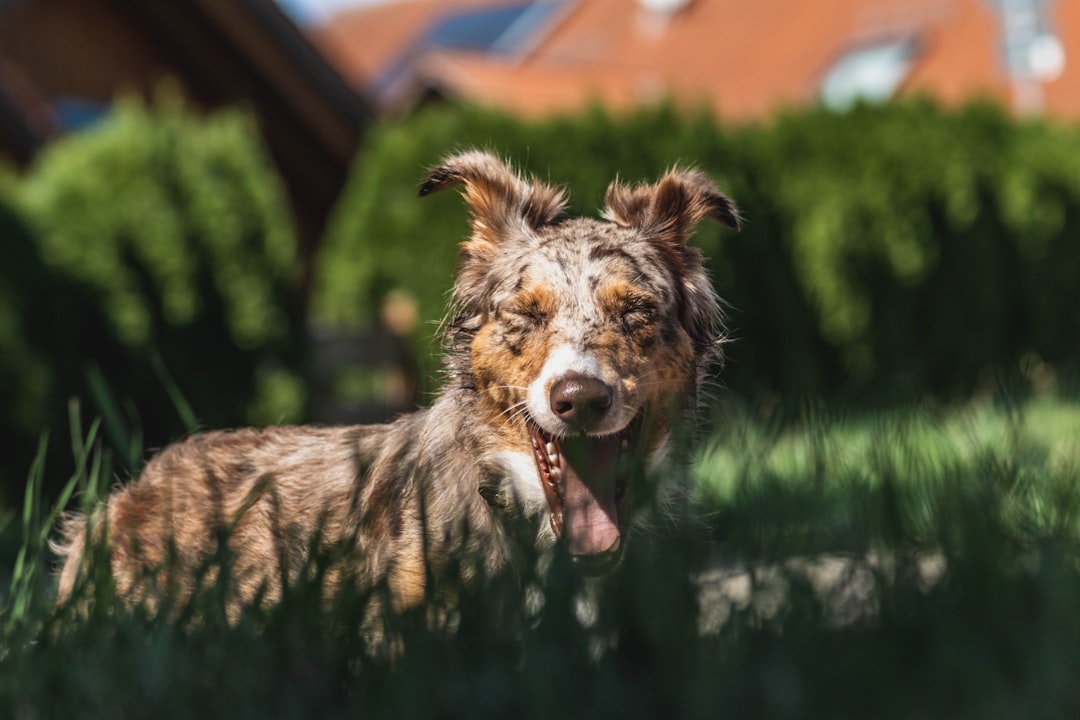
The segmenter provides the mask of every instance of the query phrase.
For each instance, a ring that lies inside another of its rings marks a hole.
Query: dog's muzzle
[[[569,551],[578,567],[587,574],[598,574],[606,571],[619,561],[623,546],[620,523],[628,488],[628,474],[622,460],[629,447],[630,426],[617,433],[600,436],[588,436],[589,429],[600,424],[611,408],[614,394],[610,386],[597,378],[569,372],[553,384],[550,393],[550,409],[567,427],[566,433],[559,437],[550,434],[533,421],[527,422],[540,481],[549,505],[551,526],[557,537],[564,537]]]

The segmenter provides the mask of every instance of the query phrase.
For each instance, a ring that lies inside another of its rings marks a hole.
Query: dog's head
[[[701,253],[686,243],[697,224],[707,215],[735,229],[740,221],[734,205],[701,171],[674,168],[655,184],[631,187],[615,182],[608,187],[602,219],[561,219],[566,199],[559,189],[519,176],[494,156],[474,151],[451,156],[431,172],[420,189],[421,196],[460,184],[472,212],[472,235],[463,245],[450,319],[446,327],[448,368],[454,380],[478,393],[481,423],[496,437],[490,459],[506,482],[501,495],[514,498],[527,511],[548,514],[551,535],[564,536],[569,550],[585,568],[601,570],[618,560],[629,524],[630,506],[651,500],[658,490],[634,470],[662,458],[675,422],[693,411],[705,369],[720,357],[722,334],[720,304],[703,267]]]

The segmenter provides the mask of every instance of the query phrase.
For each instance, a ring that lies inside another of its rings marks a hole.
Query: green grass
[[[354,592],[324,603],[316,583],[298,583],[277,607],[248,610],[233,624],[221,612],[227,587],[215,584],[165,620],[115,602],[105,581],[81,589],[88,614],[52,610],[45,538],[57,511],[44,505],[38,493],[47,468],[34,464],[22,513],[8,522],[22,540],[0,618],[0,717],[65,718],[134,717],[607,717],[1070,717],[1080,711],[1075,673],[1080,664],[1080,464],[1080,405],[1051,395],[1006,402],[989,400],[964,407],[921,406],[872,414],[840,414],[817,404],[763,419],[729,409],[699,453],[694,472],[705,523],[663,529],[635,543],[622,571],[605,581],[595,615],[583,626],[574,605],[580,583],[558,565],[538,583],[546,600],[541,610],[525,612],[513,585],[496,578],[492,590],[463,595],[450,631],[432,632],[422,614],[393,619],[392,628],[408,650],[394,661],[366,655],[362,638],[365,596]],[[700,631],[695,578],[700,572],[784,571],[791,557],[887,558],[872,568],[871,612],[839,625],[807,578],[790,572],[787,592],[767,609],[758,602],[735,603],[724,625]],[[109,482],[109,463],[96,424],[85,429],[72,422],[76,469],[61,498],[88,504]],[[942,558],[945,572],[929,585],[916,580],[919,558]]]
[[[963,407],[922,406],[862,415],[832,415],[820,406],[807,408],[790,420],[755,421],[745,417],[722,422],[700,456],[696,469],[698,500],[715,511],[716,532],[724,534],[724,526],[766,534],[778,553],[806,550],[856,550],[879,543],[903,543],[928,549],[959,540],[967,527],[953,527],[957,512],[982,514],[1018,536],[1071,535],[1080,528],[1080,405],[1047,394],[1021,400],[979,402]]]

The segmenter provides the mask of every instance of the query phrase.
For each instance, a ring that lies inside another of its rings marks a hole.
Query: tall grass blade
[[[40,518],[41,488],[44,477],[45,461],[48,444],[48,434],[43,432],[27,480],[22,511],[23,533],[22,543],[17,556],[12,574],[10,594],[11,598],[10,614],[8,620],[9,624],[19,623],[25,618],[33,600],[34,582],[43,545],[42,536],[37,530],[37,524]]]
[[[40,529],[42,545],[46,542],[49,534],[70,500],[76,488],[85,485],[85,479],[87,475],[87,463],[93,451],[96,460],[100,455],[100,451],[95,451],[94,448],[101,419],[97,417],[91,425],[87,434],[85,441],[78,444],[82,451],[76,459],[75,470],[61,491],[46,521]]]
[[[87,371],[87,381],[91,392],[101,414],[105,429],[113,447],[123,454],[122,460],[128,469],[134,471],[139,465],[142,448],[135,445],[135,437],[115,398],[103,373],[97,366],[91,366]]]
[[[197,417],[190,405],[186,400],[178,385],[166,366],[159,352],[155,349],[150,356],[151,364],[163,386],[186,429],[190,434],[198,430],[199,424]]]
[[[73,453],[73,457],[77,459],[82,455],[84,445],[83,440],[81,413],[81,401],[74,397],[69,400],[68,406],[69,424],[69,435],[71,439]]]

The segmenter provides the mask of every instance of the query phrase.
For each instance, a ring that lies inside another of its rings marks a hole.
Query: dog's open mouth
[[[582,571],[591,574],[604,572],[617,563],[621,556],[622,542],[619,519],[624,507],[629,483],[629,475],[622,460],[630,445],[631,427],[608,436],[596,437],[578,435],[556,439],[530,420],[528,426],[540,481],[549,505],[551,526],[557,537],[565,536],[569,551]]]

